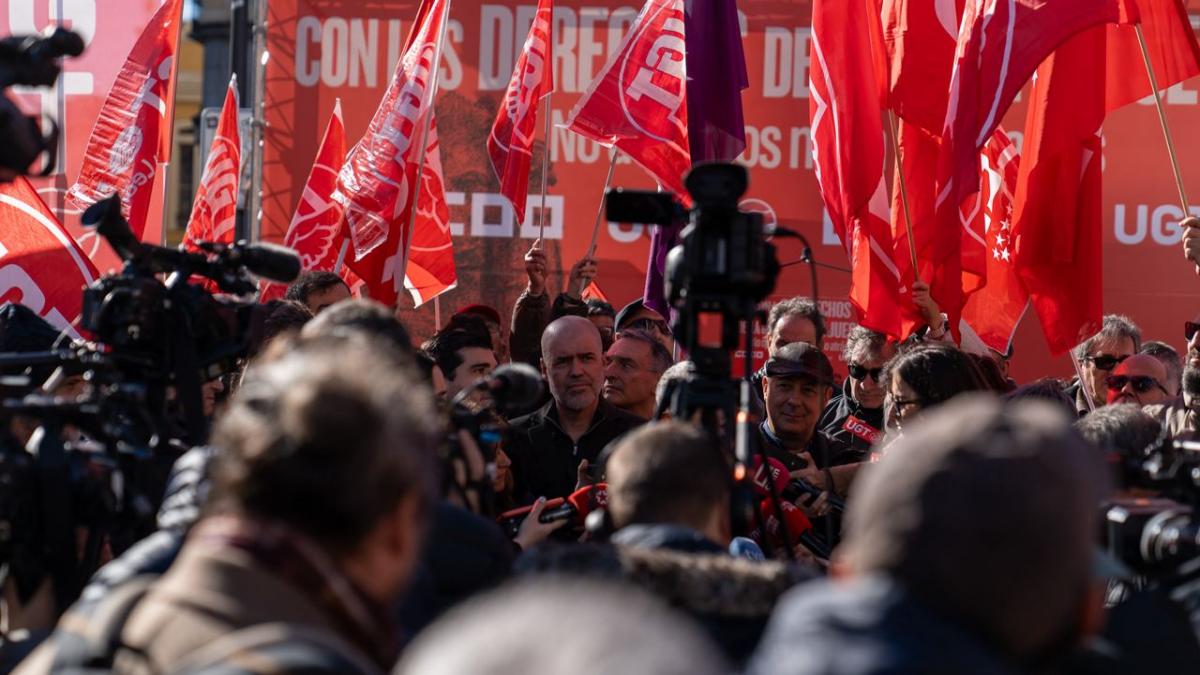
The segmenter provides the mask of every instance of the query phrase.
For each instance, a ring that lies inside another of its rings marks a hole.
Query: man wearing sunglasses
[[[660,313],[645,305],[642,299],[637,299],[627,305],[618,312],[615,318],[615,329],[616,333],[631,329],[647,331],[651,334],[666,348],[669,353],[674,353],[675,345],[673,335],[668,322]]]
[[[849,375],[840,392],[831,399],[818,422],[818,428],[835,440],[846,444],[865,455],[879,435],[884,423],[883,408],[886,391],[879,381],[883,367],[896,353],[896,348],[885,335],[856,325],[848,334],[842,358],[848,366]]]
[[[1083,380],[1076,379],[1065,391],[1075,400],[1076,409],[1082,417],[1092,408],[1088,404],[1088,396],[1095,407],[1103,406],[1107,400],[1108,377],[1119,364],[1139,350],[1142,336],[1141,331],[1128,317],[1120,315],[1105,315],[1100,331],[1076,347],[1073,357],[1078,361]]]
[[[1106,404],[1111,405],[1123,403],[1131,403],[1142,406],[1166,403],[1173,398],[1163,384],[1167,375],[1164,366],[1155,358],[1146,354],[1135,354],[1125,359],[1106,379],[1107,393]]]
[[[1160,421],[1167,429],[1168,434],[1175,439],[1193,439],[1200,438],[1200,314],[1184,324],[1184,335],[1188,341],[1188,348],[1185,360],[1181,386],[1182,402],[1176,400],[1173,404],[1145,406],[1145,411]]]

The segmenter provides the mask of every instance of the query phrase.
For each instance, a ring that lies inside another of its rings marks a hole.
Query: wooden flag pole
[[[544,111],[545,121],[544,153],[542,165],[541,210],[539,221],[539,230],[538,241],[543,242],[545,224],[548,214],[546,199],[548,183],[548,170],[552,144],[551,105],[552,89],[545,97]]]
[[[1172,136],[1170,132],[1156,77],[1151,60],[1141,24],[1137,22],[1134,26],[1148,76],[1153,92],[1154,99],[1165,141],[1179,196],[1184,219],[1190,215],[1189,204],[1177,158]]]
[[[599,231],[605,206],[604,197],[610,186],[613,177],[619,151],[614,147],[612,156],[603,188],[601,194],[601,198],[598,210],[595,218],[591,240],[587,253],[585,257],[590,259],[594,256],[597,245]],[[579,290],[580,297],[588,284],[584,283]]]
[[[915,241],[906,184],[899,147],[895,115],[893,111],[889,110],[888,115],[888,134],[893,151],[895,171],[898,179],[902,208],[904,216],[914,278],[919,280],[919,273]]]
[[[418,208],[427,152],[428,137],[433,118],[433,107],[438,89],[441,62],[444,42],[446,38],[448,23],[448,18],[451,1],[446,0],[442,18],[441,30],[435,48],[430,88],[429,108],[426,112],[420,143],[417,149],[420,153],[413,195],[413,203],[410,208],[410,213],[403,240],[403,254],[400,267],[395,274],[406,275],[412,233]]]

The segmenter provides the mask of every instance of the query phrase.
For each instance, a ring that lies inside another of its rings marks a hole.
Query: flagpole
[[[601,198],[593,226],[593,231],[590,244],[585,258],[589,259],[594,256],[598,241],[598,236],[604,210],[605,202],[604,198],[611,184],[619,152],[614,146],[612,156],[603,188],[601,192]],[[580,297],[590,281],[585,279],[579,290]]]
[[[421,140],[418,150],[420,154],[414,188],[409,220],[404,233],[404,249],[398,274],[406,275],[412,233],[418,208],[427,152],[428,135],[433,119],[433,106],[436,98],[439,81],[442,52],[448,25],[448,15],[452,0],[447,0],[443,12],[440,34],[435,47],[429,104],[421,135]]]
[[[1184,219],[1189,216],[1189,204],[1177,158],[1172,136],[1170,132],[1156,77],[1151,60],[1141,24],[1137,22],[1134,26],[1146,69],[1153,93],[1154,99],[1170,160],[1180,200]]]
[[[1094,412],[1096,407],[1083,376],[1081,368],[1073,350],[1067,352],[1079,381],[1081,390],[1090,412]]]
[[[546,202],[548,179],[548,169],[551,152],[552,139],[551,110],[551,100],[553,88],[546,96],[544,109],[545,123],[544,153],[542,165],[541,208],[541,214],[539,220],[539,231],[538,240],[543,241],[545,223],[548,213]]]
[[[918,263],[910,209],[906,185],[897,136],[895,115],[892,110],[888,110],[889,130],[889,137],[893,152],[895,169],[898,180],[903,213],[905,220],[907,236],[914,279],[919,279]]]
[[[175,152],[174,143],[175,129],[174,118],[180,56],[180,46],[182,42],[182,32],[183,24],[181,3],[180,15],[176,17],[177,25],[177,33],[171,73],[169,90],[171,118],[164,120],[168,127],[168,148],[169,156],[173,159]],[[168,201],[171,160],[163,163],[162,171],[163,181],[160,245],[167,245],[167,232],[170,219],[170,211]],[[177,192],[177,200],[183,197]]]

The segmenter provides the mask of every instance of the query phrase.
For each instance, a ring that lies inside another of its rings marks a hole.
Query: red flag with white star
[[[986,286],[970,295],[964,308],[962,317],[988,347],[1000,353],[1007,353],[1016,329],[1028,306],[1028,295],[1013,266],[1013,207],[1019,167],[1019,157],[1016,146],[1003,128],[997,128],[981,153],[981,190],[968,208],[964,208],[964,221],[986,240]]]

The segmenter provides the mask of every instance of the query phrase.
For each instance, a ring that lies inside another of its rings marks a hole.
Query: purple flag
[[[693,164],[710,161],[731,161],[745,149],[744,122],[740,91],[749,86],[735,0],[687,0],[685,4],[686,18],[685,29],[686,51],[688,137]],[[667,317],[669,308],[664,295],[663,275],[667,253],[677,244],[683,225],[655,226],[652,235],[644,294],[644,304]]]

